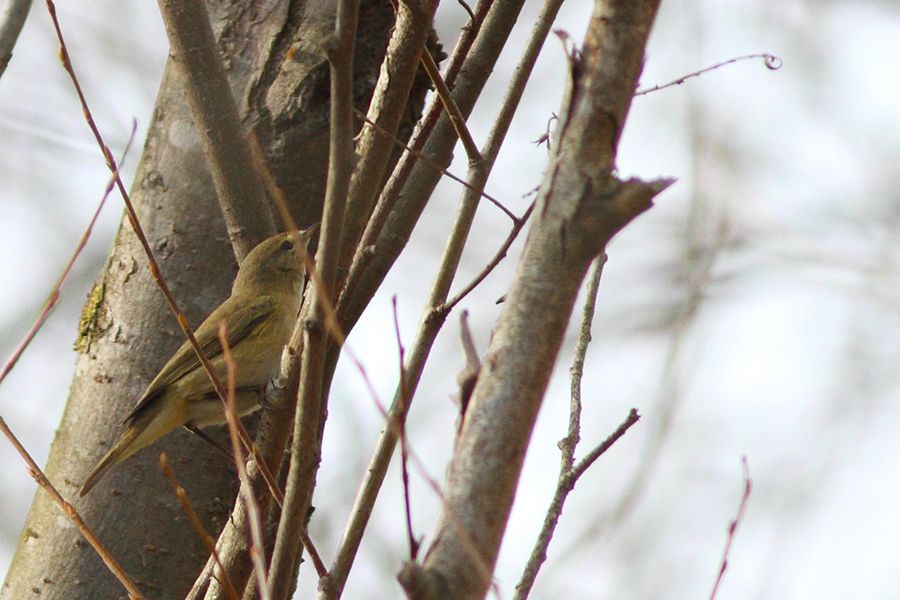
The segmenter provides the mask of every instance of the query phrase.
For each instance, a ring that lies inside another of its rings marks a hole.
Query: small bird
[[[226,324],[228,344],[236,367],[236,410],[241,415],[257,410],[265,386],[277,373],[283,348],[288,342],[301,304],[305,278],[304,253],[317,225],[304,230],[277,234],[260,243],[246,256],[239,269],[230,296],[204,320],[194,333],[197,341],[223,382],[227,371],[218,332],[221,321]],[[108,470],[181,425],[194,429],[225,422],[223,405],[210,379],[189,342],[185,341],[155,377],[125,420],[126,429],[112,448],[89,474],[78,492],[83,497]]]

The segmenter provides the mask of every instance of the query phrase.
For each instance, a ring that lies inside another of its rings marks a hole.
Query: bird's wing
[[[211,361],[223,351],[218,335],[219,324],[224,318],[227,326],[228,345],[232,348],[255,330],[274,312],[275,300],[268,296],[261,296],[248,305],[237,309],[232,308],[231,297],[217,308],[200,326],[195,332],[195,338],[206,356]],[[186,374],[197,368],[202,368],[200,361],[187,339],[169,360],[150,384],[130,414],[125,419],[125,423],[133,418],[167,387]]]

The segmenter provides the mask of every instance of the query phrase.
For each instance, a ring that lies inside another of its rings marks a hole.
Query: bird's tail
[[[144,412],[127,425],[127,427],[113,447],[100,461],[87,477],[78,492],[81,497],[85,496],[106,473],[110,468],[122,462],[144,447],[149,445],[179,425],[179,422],[166,418],[167,414],[160,414],[160,411]]]
[[[79,490],[79,495],[83,498],[90,490],[106,473],[110,468],[121,462],[130,456],[140,448],[134,442],[137,440],[139,431],[134,426],[129,426],[118,440],[115,445],[100,461],[87,477]]]

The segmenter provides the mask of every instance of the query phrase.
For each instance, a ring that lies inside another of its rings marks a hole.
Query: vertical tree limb
[[[432,21],[437,4],[437,0],[411,0],[400,3],[396,25],[388,46],[367,118],[371,123],[364,126],[359,136],[358,149],[359,161],[354,171],[348,197],[346,228],[341,251],[340,267],[346,269],[349,265],[369,218],[374,202],[382,188],[385,171],[388,166],[394,141],[425,43],[432,28]]]
[[[302,356],[299,394],[283,508],[278,526],[269,579],[269,587],[274,598],[287,598],[292,592],[299,560],[302,536],[306,529],[306,521],[321,455],[322,416],[325,410],[326,391],[324,373],[330,335],[326,323],[326,303],[333,303],[337,297],[334,289],[343,233],[346,202],[355,163],[353,132],[353,58],[359,11],[359,0],[343,0],[339,3],[334,36],[325,49],[330,65],[331,99],[329,166],[321,233],[316,260],[317,278],[310,281],[311,290],[310,315]]]

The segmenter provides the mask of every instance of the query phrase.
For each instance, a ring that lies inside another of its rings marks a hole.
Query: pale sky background
[[[623,176],[675,176],[679,182],[611,243],[584,379],[585,414],[580,455],[607,436],[634,406],[644,419],[586,474],[570,498],[532,598],[677,599],[708,597],[743,487],[740,458],[747,455],[755,487],[732,552],[720,599],[900,599],[900,559],[894,542],[900,535],[900,401],[900,253],[896,250],[900,225],[900,6],[896,0],[812,1],[705,0],[688,4],[663,1],[641,83],[647,87],[739,55],[767,51],[783,59],[783,69],[769,72],[759,60],[739,63],[635,101],[621,145],[619,168]],[[102,194],[108,176],[60,64],[46,8],[38,1],[0,87],[0,355],[4,361],[28,328]],[[120,153],[135,117],[142,146],[167,48],[155,2],[96,0],[90,7],[60,2],[59,11],[74,62],[109,146]],[[121,216],[120,201],[113,196],[55,312],[0,391],[0,413],[42,464],[64,406],[76,356],[72,350],[78,314]],[[447,181],[440,186],[411,243],[349,341],[384,400],[398,382],[390,298],[398,295],[404,341],[409,346],[461,189]],[[357,372],[344,367],[334,388],[312,535],[329,562],[381,423]],[[568,408],[568,367],[580,316],[578,307],[538,422],[496,576],[504,597],[511,597],[553,491]],[[562,46],[549,40],[488,190],[520,214],[546,166],[546,151],[532,144],[558,106],[566,70]],[[438,341],[410,418],[411,441],[434,477],[441,481],[453,440],[455,375],[462,365],[456,313]],[[402,597],[393,577],[406,554],[398,476],[389,479],[345,597]],[[0,573],[5,573],[36,487],[7,441],[0,439]],[[517,244],[501,267],[466,301],[480,350],[485,349],[522,244]],[[531,1],[470,123],[476,140],[484,139],[539,3]],[[466,283],[492,255],[508,229],[504,217],[487,204],[479,215],[459,280]],[[413,481],[415,530],[430,544],[438,501],[418,476]],[[591,6],[585,0],[570,0],[555,26],[581,41]],[[439,32],[449,48],[465,14],[450,0],[440,10]],[[632,488],[636,471],[648,464],[644,483]],[[125,166],[129,176],[139,156],[135,149]],[[312,590],[312,578],[301,578],[301,591]],[[465,174],[459,156],[453,172]]]

